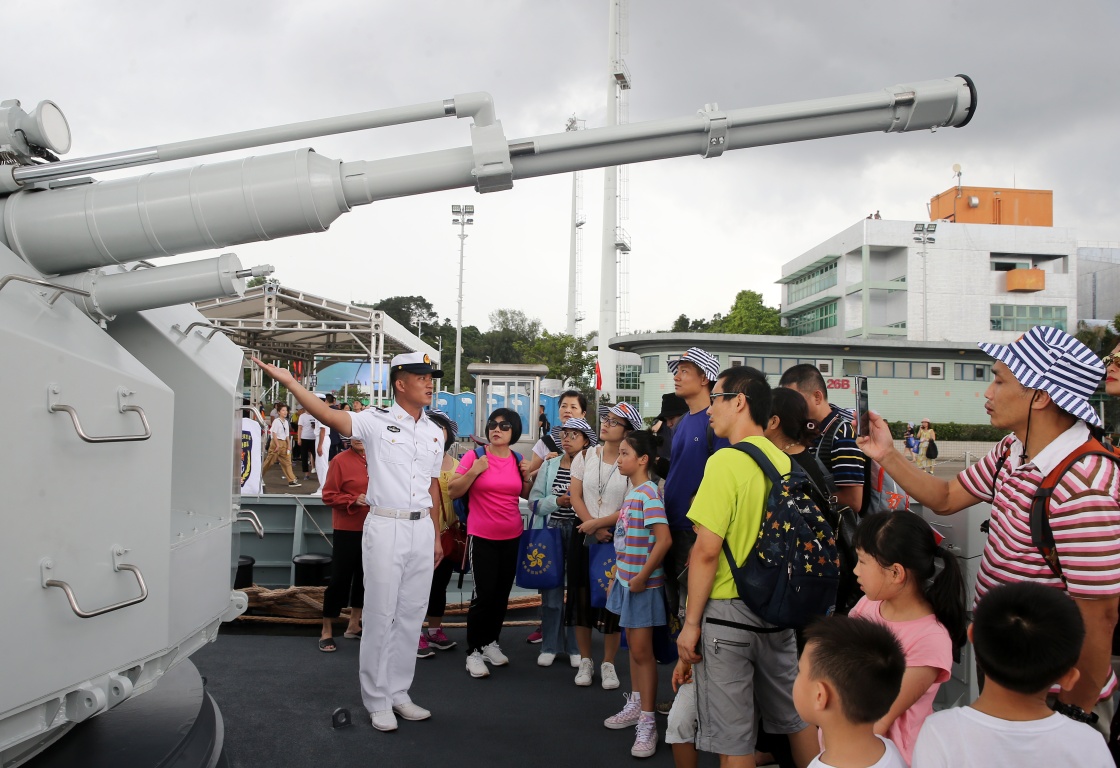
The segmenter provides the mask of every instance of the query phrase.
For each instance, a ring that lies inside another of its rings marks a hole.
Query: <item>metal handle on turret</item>
[[[68,286],[55,284],[45,280],[17,274],[9,274],[0,279],[0,291],[11,282],[21,282],[49,288],[56,290],[53,296],[48,300],[48,304],[53,306],[57,299],[65,293],[70,293],[85,297],[90,295],[88,291],[75,288]]]
[[[238,514],[234,521],[235,523],[242,522],[250,523],[259,539],[264,539],[264,531],[263,526],[255,512],[250,509],[240,509]]]
[[[123,404],[123,398],[133,394],[122,389],[118,391],[118,410],[122,413],[130,411],[138,414],[140,418],[144,432],[138,435],[121,435],[91,436],[84,431],[75,408],[71,406],[54,402],[59,393],[59,388],[52,384],[48,389],[48,412],[64,412],[69,414],[78,436],[84,441],[91,443],[126,442],[147,440],[153,435],[144,410],[140,406]]]
[[[83,611],[78,604],[73,591],[68,583],[60,580],[47,578],[54,566],[53,560],[46,558],[40,562],[41,582],[44,589],[55,587],[62,589],[75,615],[84,619],[101,615],[128,607],[144,601],[149,594],[141,572],[138,566],[130,564],[118,562],[118,558],[124,554],[127,550],[121,547],[113,547],[113,566],[115,571],[131,571],[136,579],[141,591],[139,596],[91,611]]]

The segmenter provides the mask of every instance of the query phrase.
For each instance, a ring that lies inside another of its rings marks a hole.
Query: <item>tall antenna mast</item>
[[[600,394],[607,394],[612,400],[616,400],[617,352],[609,348],[610,338],[618,334],[619,274],[619,252],[626,253],[630,250],[629,238],[618,225],[621,201],[619,193],[619,166],[605,167],[604,178],[602,247],[598,341],[598,366],[601,383],[598,387]],[[622,5],[623,0],[609,0],[607,104],[607,127],[617,126],[624,117],[624,92],[630,89],[629,73],[621,54],[624,31]]]
[[[582,228],[585,221],[583,206],[582,171],[577,171],[572,174],[572,192],[568,294],[567,317],[567,334],[571,336],[580,336],[584,317],[582,310]],[[581,131],[585,123],[574,115],[567,122],[565,131]]]

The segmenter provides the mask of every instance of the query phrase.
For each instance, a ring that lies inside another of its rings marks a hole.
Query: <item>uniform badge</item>
[[[388,425],[387,430],[394,433],[398,433],[400,432],[400,428],[394,425]]]

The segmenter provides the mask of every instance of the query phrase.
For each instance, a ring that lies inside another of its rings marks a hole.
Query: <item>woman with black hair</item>
[[[472,677],[485,677],[490,674],[486,661],[495,666],[505,666],[509,661],[498,642],[516,572],[520,538],[523,527],[518,498],[528,498],[531,485],[511,448],[521,437],[522,423],[517,412],[500,407],[489,415],[486,427],[489,443],[481,457],[473,451],[463,456],[448,487],[451,500],[469,495],[469,514],[467,519],[468,551],[476,589],[467,614],[467,669]]]
[[[907,666],[900,691],[889,712],[875,724],[875,733],[891,738],[909,764],[917,736],[923,722],[933,712],[933,701],[941,683],[949,679],[953,662],[966,640],[967,625],[965,583],[956,557],[938,544],[930,524],[913,512],[901,510],[871,514],[865,517],[857,529],[855,543],[858,559],[855,574],[865,594],[848,615],[884,625],[896,636],[904,650]]]

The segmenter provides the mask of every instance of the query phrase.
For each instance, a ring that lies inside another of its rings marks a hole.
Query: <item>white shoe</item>
[[[482,654],[488,662],[496,666],[503,666],[509,664],[509,659],[502,651],[496,640],[490,644],[483,647]]]
[[[431,712],[417,705],[414,702],[408,701],[401,704],[392,706],[392,711],[405,720],[414,721],[418,721],[427,719],[431,717]]]
[[[570,654],[570,663],[572,668],[578,669],[580,665],[581,657],[579,654]]]
[[[614,664],[607,662],[602,662],[600,670],[602,689],[608,690],[617,689],[620,684],[615,668]]]
[[[583,658],[579,662],[577,675],[575,677],[575,685],[585,687],[592,685],[593,675],[593,663],[591,659]]]
[[[477,678],[489,677],[490,673],[483,656],[480,652],[476,651],[468,655],[466,662],[466,668],[472,677]]]
[[[548,667],[552,665],[557,655],[553,653],[542,653],[538,655],[537,664],[542,667]]]
[[[380,731],[387,732],[397,730],[398,726],[394,711],[391,709],[373,712],[371,715],[371,723],[374,728]]]

